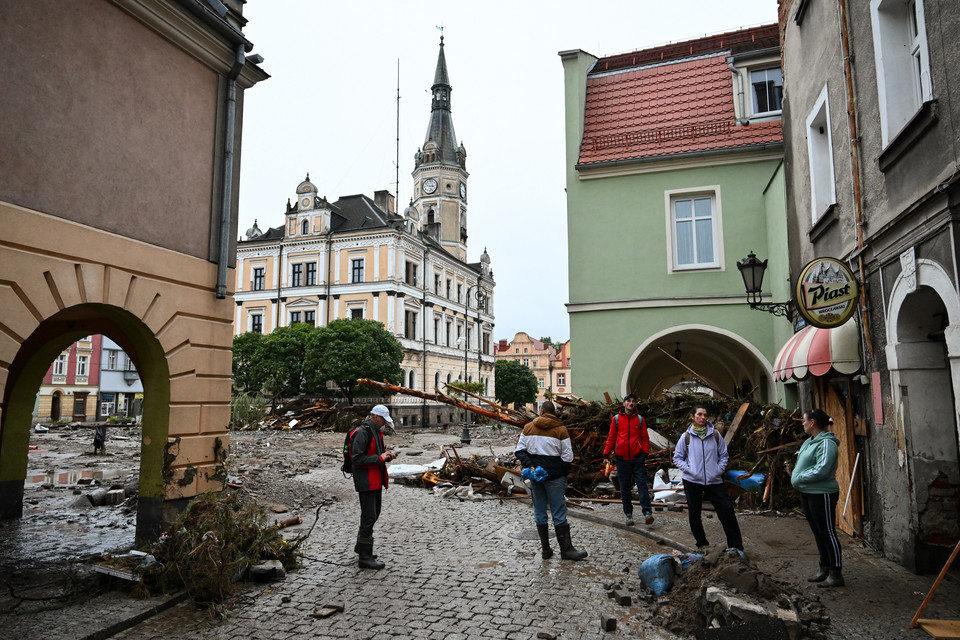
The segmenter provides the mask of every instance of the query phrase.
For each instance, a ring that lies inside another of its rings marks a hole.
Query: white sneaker
[[[630,515],[626,515],[626,526],[633,526],[635,523],[631,513]]]

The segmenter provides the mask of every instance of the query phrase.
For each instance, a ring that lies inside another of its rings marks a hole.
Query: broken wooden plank
[[[730,444],[740,425],[750,405],[750,403],[746,402],[740,405],[740,407],[734,419],[724,437],[724,441],[728,446]]]

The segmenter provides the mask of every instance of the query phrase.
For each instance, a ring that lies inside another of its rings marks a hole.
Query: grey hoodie
[[[728,451],[723,438],[714,436],[715,426],[708,420],[706,437],[701,440],[693,431],[693,423],[677,442],[673,459],[674,465],[683,471],[683,480],[704,485],[711,485],[722,484],[722,475],[726,468],[729,457]],[[686,433],[690,433],[688,448]]]

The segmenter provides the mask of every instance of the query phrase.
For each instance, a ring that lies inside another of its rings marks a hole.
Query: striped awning
[[[828,329],[809,326],[796,333],[780,350],[774,364],[775,378],[779,381],[785,381],[791,378],[802,380],[809,376],[823,376],[832,369],[843,374],[851,374],[857,371],[861,365],[859,354],[859,332],[855,321],[849,321],[839,327]]]

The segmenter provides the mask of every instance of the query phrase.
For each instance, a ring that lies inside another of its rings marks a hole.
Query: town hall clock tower
[[[467,189],[466,152],[462,144],[457,144],[451,113],[451,91],[444,53],[443,35],[441,37],[439,55],[433,84],[431,88],[432,98],[430,121],[423,146],[415,155],[415,168],[412,174],[413,180],[414,200],[413,204],[419,212],[421,230],[462,261],[466,261],[467,227]]]

